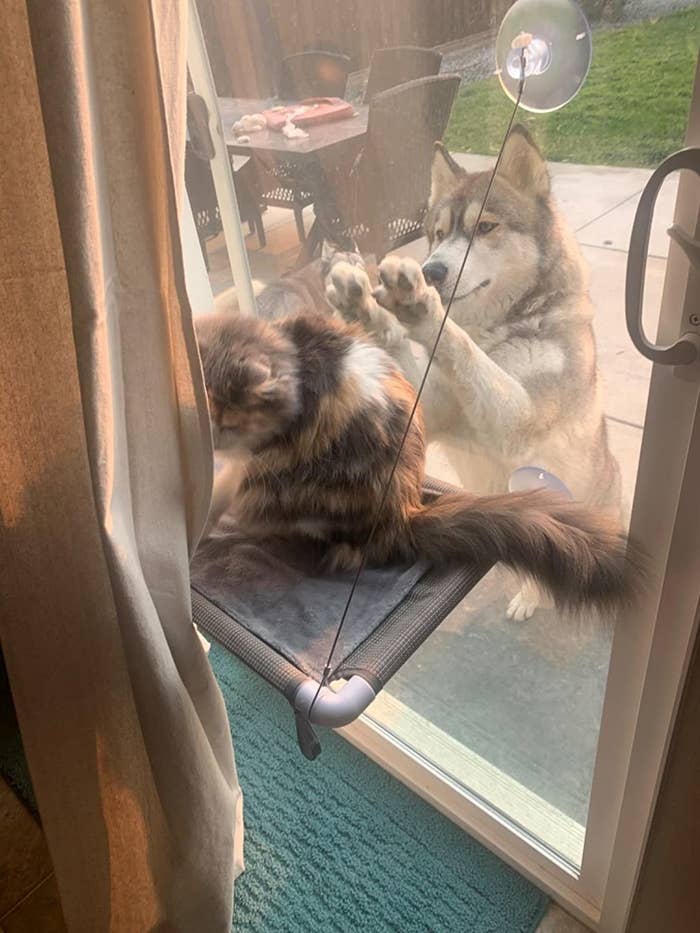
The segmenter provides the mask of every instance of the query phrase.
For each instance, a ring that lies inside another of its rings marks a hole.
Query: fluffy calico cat
[[[227,508],[247,535],[314,539],[324,544],[328,568],[351,569],[358,566],[386,484],[391,481],[367,558],[376,564],[427,557],[435,566],[475,560],[487,564],[500,562],[537,579],[563,609],[590,606],[611,610],[628,599],[624,535],[604,517],[544,491],[481,497],[461,491],[446,494],[425,505],[421,500],[425,455],[423,423],[418,409],[393,476],[392,467],[416,394],[390,357],[358,327],[311,311],[271,321],[220,314],[196,322],[215,445],[227,464],[217,477],[210,516],[210,529]]]

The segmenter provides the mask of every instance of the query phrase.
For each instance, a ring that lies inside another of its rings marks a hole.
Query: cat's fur
[[[438,566],[476,560],[487,565],[498,561],[537,579],[562,607],[614,608],[629,597],[625,560],[625,541],[617,526],[597,514],[545,491],[478,497],[465,492],[447,493],[429,504],[422,504],[425,446],[420,408],[413,421],[394,473],[393,465],[416,394],[391,358],[358,328],[311,312],[268,322],[225,314],[197,320],[197,329],[215,444],[228,464],[217,479],[209,525],[227,509],[247,534],[322,541],[328,567],[350,569],[358,566],[387,483],[388,490],[368,553],[369,562],[411,561],[422,555]]]

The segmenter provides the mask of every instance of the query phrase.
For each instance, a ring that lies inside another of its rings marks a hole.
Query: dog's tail
[[[619,528],[602,514],[594,512],[548,491],[538,490],[479,498],[463,492],[448,493],[415,511],[410,519],[410,531],[416,553],[439,565],[463,563],[467,558],[488,564],[500,562],[520,573],[531,576],[550,594],[558,608],[574,611],[590,607],[607,614],[629,604],[635,596],[634,573],[624,535]]]

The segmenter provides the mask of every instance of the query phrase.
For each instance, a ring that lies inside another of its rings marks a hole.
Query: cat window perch
[[[290,659],[290,654],[266,642],[261,635],[241,624],[228,609],[205,595],[195,583],[192,589],[193,618],[196,624],[239,658],[283,694],[291,704],[296,718],[298,739],[301,750],[307,758],[314,759],[321,750],[311,725],[335,728],[348,725],[363,713],[390,679],[449,613],[482,577],[488,568],[470,567],[448,575],[428,572],[402,601],[346,655],[338,659],[331,680],[346,680],[339,690],[324,686],[319,689],[321,672],[308,665]],[[320,644],[328,644],[338,620],[329,614],[327,626],[318,632]],[[347,590],[348,580],[338,584],[339,596]]]
[[[455,569],[437,569],[420,560],[411,566],[366,567],[361,574],[333,656],[333,671],[326,670],[329,649],[348,598],[354,575],[320,573],[318,567],[320,554],[312,545],[292,547],[285,541],[264,543],[237,536],[234,527],[223,526],[196,554],[192,564],[192,602],[194,623],[286,696],[295,714],[300,749],[307,758],[314,759],[321,750],[312,725],[335,728],[350,724],[364,712],[385,685],[493,566],[468,562]],[[508,481],[511,492],[544,486],[570,497],[567,487],[556,477],[535,466],[517,469]],[[426,502],[455,488],[437,480],[427,478],[422,492]],[[344,684],[333,688],[321,684],[340,681]]]
[[[300,749],[307,757],[314,758],[321,749],[310,725],[337,727],[347,725],[361,715],[391,678],[488,571],[491,566],[465,565],[455,570],[437,570],[420,562],[410,567],[365,568],[333,659],[332,681],[345,681],[339,688],[319,687],[328,651],[352,582],[353,574],[320,574],[313,569],[317,555],[283,545],[261,544],[237,538],[234,532],[211,538],[195,557],[192,568],[193,622],[284,694],[295,712]],[[425,498],[435,497],[450,488],[432,479],[424,487]]]
[[[318,555],[285,543],[247,541],[231,530],[208,539],[195,556],[192,567],[193,622],[284,694],[294,709],[300,750],[309,758],[315,758],[321,749],[312,725],[335,727],[347,725],[363,713],[386,683],[491,568],[467,564],[455,570],[438,570],[420,562],[410,567],[364,568],[359,575],[319,575]],[[518,0],[505,15],[496,42],[497,71],[503,90],[516,103],[503,143],[519,107],[536,112],[554,111],[572,99],[585,81],[591,58],[591,37],[586,19],[574,0]],[[553,485],[561,491],[560,482],[534,467],[517,471],[519,484]],[[424,487],[424,497],[434,497],[449,488],[431,480]],[[502,145],[491,178],[496,173],[503,150]],[[328,683],[343,681],[339,689],[331,689]],[[467,246],[459,276],[470,254]]]

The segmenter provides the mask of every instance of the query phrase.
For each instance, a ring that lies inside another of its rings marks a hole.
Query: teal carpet
[[[314,933],[320,931],[379,933],[533,933],[549,903],[547,897],[346,742],[327,731],[322,735],[323,753],[315,762],[307,762],[297,749],[292,711],[284,698],[215,643],[209,657],[223,693],[231,721],[240,781],[244,792],[246,873],[236,882],[233,930],[254,933]]]

